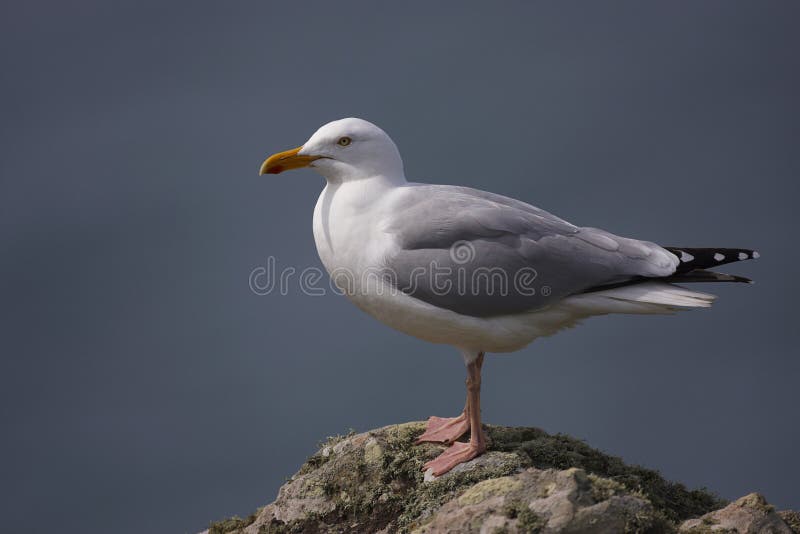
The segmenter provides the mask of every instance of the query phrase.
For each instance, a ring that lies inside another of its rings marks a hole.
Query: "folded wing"
[[[395,287],[415,298],[464,315],[484,317],[512,314],[543,308],[558,300],[594,287],[636,279],[665,277],[674,273],[679,262],[675,255],[653,243],[620,237],[599,229],[577,227],[545,211],[510,198],[464,187],[428,185],[415,185],[404,190],[385,229],[395,237],[397,247],[385,260],[386,269]]]

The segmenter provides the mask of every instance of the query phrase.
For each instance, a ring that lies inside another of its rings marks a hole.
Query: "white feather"
[[[364,121],[349,119],[324,126],[304,145],[300,153],[324,157],[315,160],[312,166],[329,180],[315,207],[313,226],[314,237],[321,260],[338,286],[339,274],[346,273],[347,296],[361,309],[390,327],[430,342],[448,344],[461,349],[467,360],[482,352],[509,352],[518,350],[539,337],[551,335],[588,317],[613,313],[636,314],[665,314],[682,309],[711,306],[714,296],[689,290],[663,282],[648,282],[599,291],[554,298],[535,310],[484,317],[465,314],[418,299],[400,291],[383,276],[362,276],[381,268],[399,245],[388,228],[394,228],[405,207],[398,208],[397,198],[405,198],[415,189],[439,196],[444,204],[451,193],[446,187],[407,183],[396,146],[382,130]],[[677,257],[654,244],[621,238],[596,229],[584,229],[575,234],[589,240],[601,250],[623,253],[643,270],[632,270],[623,264],[619,275],[669,276],[680,262]],[[362,139],[346,150],[335,142],[341,135],[352,135],[351,129]],[[576,265],[593,259],[575,252],[572,258]],[[526,205],[532,216],[543,217],[542,210]],[[582,289],[580,283],[567,277],[561,282]],[[548,213],[551,222],[573,227]],[[469,236],[472,220],[464,222],[464,232]],[[488,193],[478,192],[477,197],[485,204]],[[422,213],[419,217],[434,218],[435,213]],[[430,230],[436,232],[437,224],[430,224]],[[520,202],[505,198],[510,205]]]
[[[568,299],[576,305],[600,310],[609,309],[604,313],[667,313],[683,308],[710,307],[716,297],[710,294],[693,291],[669,283],[653,281],[626,286],[575,296]]]

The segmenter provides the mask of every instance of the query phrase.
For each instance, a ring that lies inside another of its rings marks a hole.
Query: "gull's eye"
[[[349,137],[346,136],[342,137],[337,140],[337,144],[344,147],[350,145],[352,141],[353,140]]]

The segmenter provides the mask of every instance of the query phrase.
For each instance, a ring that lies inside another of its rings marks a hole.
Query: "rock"
[[[723,508],[706,514],[701,517],[685,521],[680,527],[680,532],[693,533],[710,533],[717,532],[722,533],[755,534],[793,534],[793,531],[771,505],[768,504],[764,497],[756,493],[752,493],[739,499]]]
[[[703,490],[687,490],[683,485],[665,481],[657,472],[625,463],[568,436],[548,434],[538,429],[487,426],[489,452],[437,478],[421,470],[424,463],[438,455],[445,447],[432,444],[414,445],[415,438],[423,432],[424,423],[408,423],[329,439],[278,492],[277,499],[246,519],[233,518],[210,525],[209,534],[233,533],[260,534],[297,533],[382,533],[409,532],[430,534],[450,532],[481,533],[678,532],[720,532],[729,525],[774,529],[763,532],[792,532],[784,521],[760,496],[751,495],[723,508],[726,503]]]
[[[800,534],[800,512],[789,510],[777,512],[786,523],[796,534]]]
[[[585,471],[575,468],[563,470],[528,468],[519,474],[482,481],[442,506],[427,523],[412,532],[421,534],[436,533],[469,533],[498,532],[511,533],[540,532],[639,532],[668,526],[646,499],[625,494],[623,488],[609,480],[587,475]]]

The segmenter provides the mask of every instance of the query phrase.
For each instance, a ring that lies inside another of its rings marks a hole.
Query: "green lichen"
[[[588,476],[591,485],[592,497],[597,503],[603,501],[613,496],[624,492],[624,487],[619,483],[610,479],[601,477],[591,472]]]
[[[500,512],[511,520],[517,520],[516,526],[519,532],[530,534],[535,534],[541,531],[546,524],[546,521],[534,512],[524,503],[518,500],[514,500],[505,504]]]
[[[800,512],[789,510],[777,512],[780,516],[795,533],[800,534]]]
[[[517,526],[520,532],[527,534],[538,534],[543,529],[547,522],[527,507],[526,507],[519,512],[517,519]]]
[[[651,511],[644,511],[628,517],[625,526],[624,532],[627,534],[639,534],[643,533],[654,534],[672,534],[678,531],[677,524],[673,523],[661,510],[655,510]]]
[[[329,532],[325,527],[325,524],[317,514],[311,513],[301,520],[293,521],[286,523],[280,521],[274,520],[259,527],[258,534],[307,534]]]
[[[511,477],[501,477],[483,481],[468,489],[457,499],[461,506],[476,504],[494,496],[505,495],[517,489],[522,486],[521,482]]]
[[[318,444],[318,451],[307,459],[298,472],[299,476],[313,471],[330,460],[334,454],[333,450],[336,445],[355,435],[355,430],[351,429],[345,434],[338,434],[327,438]]]
[[[490,450],[505,453],[496,456],[497,460],[423,483],[423,464],[441,453],[441,447],[429,444],[416,445],[415,440],[424,430],[424,423],[407,423],[373,431],[368,434],[335,436],[320,446],[320,451],[308,460],[293,479],[297,488],[312,487],[331,501],[333,511],[312,515],[286,523],[274,520],[261,526],[261,534],[371,532],[385,529],[391,532],[407,532],[427,522],[431,514],[445,503],[457,497],[469,499],[470,491],[505,491],[503,479],[527,467],[564,469],[579,468],[587,472],[594,500],[601,502],[614,495],[629,493],[648,499],[656,511],[628,520],[628,530],[632,532],[672,532],[679,521],[691,517],[697,517],[722,506],[723,502],[705,490],[688,490],[682,485],[666,481],[655,471],[624,464],[622,460],[591,448],[581,441],[564,435],[550,435],[539,429],[486,426]],[[515,522],[517,528],[525,532],[539,532],[545,522],[523,503],[504,508],[504,514]],[[212,533],[234,532],[244,527],[239,523],[219,522]],[[479,487],[475,485],[488,480],[499,480]],[[307,476],[307,481],[296,479]]]
[[[701,522],[700,524],[688,529],[684,531],[687,534],[738,534],[738,531],[735,529],[721,528],[712,528],[715,523],[709,523]]]
[[[216,522],[211,523],[208,530],[209,534],[224,534],[235,533],[252,524],[256,520],[257,514],[255,513],[243,519],[236,516]]]
[[[628,491],[639,494],[649,500],[658,511],[674,522],[701,515],[721,507],[726,503],[714,495],[703,489],[689,490],[681,484],[667,481],[658,472],[638,466],[626,465],[620,458],[608,455],[590,447],[580,440],[560,434],[551,435],[537,428],[487,427],[493,442],[493,449],[526,455],[534,467],[564,469],[575,467],[581,468],[592,474],[617,482]]]
[[[755,493],[751,493],[737,500],[735,504],[741,507],[751,508],[752,509],[757,510],[764,514],[770,513],[774,511],[774,506],[769,504],[762,495]]]
[[[526,505],[517,500],[513,500],[504,504],[503,508],[501,509],[501,513],[505,516],[510,519],[515,519],[518,517],[519,513],[522,508],[526,508]]]

